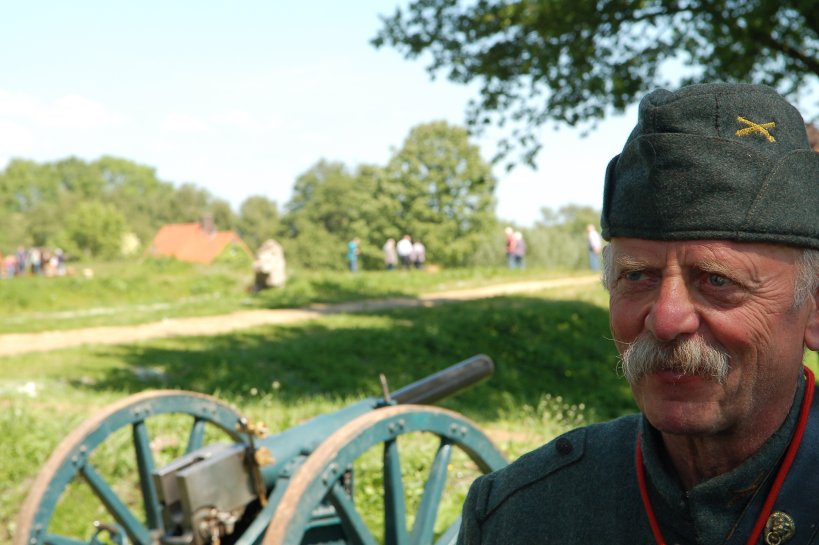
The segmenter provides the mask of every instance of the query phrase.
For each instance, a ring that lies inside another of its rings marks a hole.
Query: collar
[[[668,541],[722,543],[730,533],[754,494],[765,494],[771,486],[774,474],[794,432],[799,412],[805,394],[805,378],[800,375],[794,402],[784,422],[759,450],[741,465],[726,473],[700,483],[687,492],[683,489],[670,462],[665,455],[660,432],[651,426],[643,416],[641,424],[642,447],[649,492],[658,519]]]

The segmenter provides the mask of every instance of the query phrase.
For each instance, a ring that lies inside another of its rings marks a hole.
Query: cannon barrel
[[[494,371],[494,363],[487,355],[479,354],[451,366],[399,389],[391,394],[392,400],[399,404],[431,404],[468,388],[480,381],[491,376]]]
[[[385,399],[370,397],[350,405],[335,412],[318,415],[307,421],[260,440],[258,444],[269,449],[276,462],[261,469],[267,486],[272,486],[283,468],[297,456],[311,452],[333,432],[346,423],[363,414],[386,406]],[[394,404],[429,404],[462,390],[492,374],[495,365],[487,355],[476,355],[401,388],[389,396]]]

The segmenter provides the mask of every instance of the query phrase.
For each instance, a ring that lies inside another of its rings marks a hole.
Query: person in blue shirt
[[[360,253],[359,239],[356,237],[349,241],[347,247],[347,256],[349,267],[350,272],[358,272],[358,257]]]

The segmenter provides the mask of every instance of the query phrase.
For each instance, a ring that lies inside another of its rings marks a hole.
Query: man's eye
[[[636,271],[628,271],[623,274],[623,278],[629,281],[637,281],[641,280],[644,276],[644,272],[638,270]]]
[[[718,287],[724,287],[730,284],[732,282],[727,278],[718,274],[709,274],[707,277],[708,282],[711,286]]]

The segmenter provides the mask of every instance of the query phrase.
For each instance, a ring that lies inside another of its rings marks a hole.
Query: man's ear
[[[810,350],[819,351],[819,289],[817,289],[814,294],[813,301],[813,307],[805,331],[804,339],[805,343]]]

